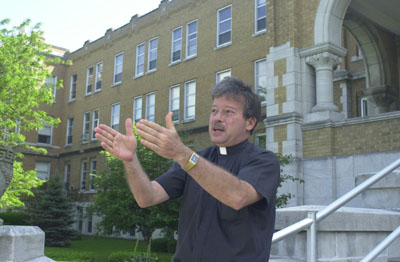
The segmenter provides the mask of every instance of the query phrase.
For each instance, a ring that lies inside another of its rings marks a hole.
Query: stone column
[[[312,108],[312,112],[328,111],[332,111],[339,112],[338,106],[334,105],[333,98],[333,68],[337,65],[341,63],[341,58],[338,56],[328,52],[321,53],[306,57],[306,62],[314,67],[316,72],[316,105]]]
[[[342,59],[340,59],[346,55],[347,50],[341,47],[339,47],[331,43],[325,43],[316,45],[300,50],[300,56],[305,58],[306,63],[314,67],[315,71],[315,83],[316,87],[315,91],[316,95],[316,104],[309,113],[305,115],[304,121],[305,123],[320,122],[335,122],[343,119],[344,117],[339,111],[338,107],[334,104],[333,93],[333,70],[335,66],[341,63]]]

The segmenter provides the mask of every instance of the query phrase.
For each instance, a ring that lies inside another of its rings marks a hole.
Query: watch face
[[[192,155],[191,160],[192,162],[196,163],[198,161],[199,157],[196,155]]]

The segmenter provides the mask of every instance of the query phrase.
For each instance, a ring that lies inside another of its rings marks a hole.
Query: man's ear
[[[251,117],[246,120],[247,124],[246,126],[246,130],[250,132],[250,131],[254,129],[257,123],[257,121],[255,117]]]

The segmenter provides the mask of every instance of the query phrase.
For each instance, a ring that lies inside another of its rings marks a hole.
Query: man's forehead
[[[212,106],[223,106],[235,108],[243,108],[244,102],[244,101],[243,97],[229,96],[221,96],[219,97],[215,97],[213,100]]]

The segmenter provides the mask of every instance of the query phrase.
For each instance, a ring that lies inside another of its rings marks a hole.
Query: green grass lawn
[[[45,255],[50,258],[57,261],[79,261],[77,262],[85,261],[88,257],[92,259],[91,261],[98,262],[106,262],[111,253],[119,251],[129,251],[133,252],[136,244],[136,240],[117,239],[101,237],[83,236],[81,240],[72,241],[71,247],[62,248],[54,247],[45,247]],[[163,253],[151,253],[159,258],[160,262],[170,262],[173,254]],[[147,252],[147,243],[140,241],[136,252]]]

